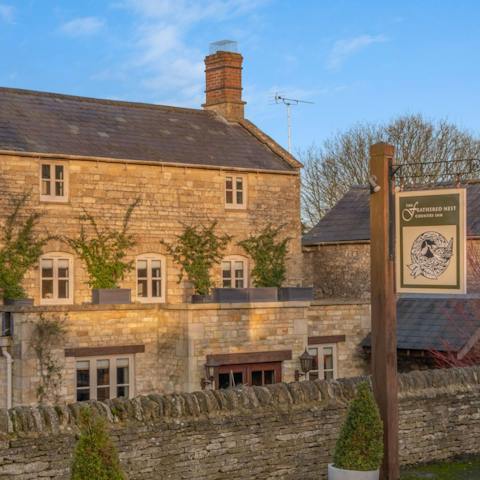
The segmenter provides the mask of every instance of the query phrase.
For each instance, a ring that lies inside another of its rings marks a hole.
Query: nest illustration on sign
[[[433,231],[429,231],[423,233],[416,238],[412,245],[410,253],[412,264],[408,266],[413,277],[416,278],[420,275],[428,279],[437,280],[446,270],[453,254],[453,237],[449,241],[440,233]]]

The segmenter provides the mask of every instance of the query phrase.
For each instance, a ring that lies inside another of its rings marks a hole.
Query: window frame
[[[220,263],[220,276],[221,288],[249,288],[249,262],[247,257],[239,255],[230,255],[223,258]],[[235,287],[237,286],[226,287],[224,286],[223,269],[223,262],[230,262],[230,266],[231,280],[233,286],[235,284],[234,267],[233,269],[234,262],[242,262],[244,267],[243,270],[244,273],[243,278],[243,287]]]
[[[116,370],[118,360],[128,359],[129,364],[128,389],[129,387],[128,399],[134,398],[135,394],[135,358],[133,354],[119,354],[115,355],[107,355],[80,357],[75,357],[74,380],[74,397],[76,402],[78,389],[86,390],[88,389],[90,393],[90,397],[88,401],[97,400],[97,361],[108,360],[109,362],[109,372],[110,382],[109,386],[110,394],[109,399],[120,398],[126,398],[122,397],[112,396],[112,392],[116,392],[118,388]],[[84,361],[89,361],[89,371],[90,383],[89,387],[78,387],[77,382],[77,364]],[[124,386],[127,384],[122,384],[119,386]]]
[[[240,364],[222,365],[215,368],[214,378],[216,390],[220,390],[220,383],[219,378],[221,374],[238,373],[242,374],[244,381],[242,385],[252,386],[252,373],[255,371],[262,371],[262,379],[264,382],[265,371],[274,371],[272,384],[281,383],[282,381],[282,373],[283,365],[282,361],[275,361],[273,362],[259,362]],[[263,383],[262,386],[267,385]],[[232,384],[228,387],[231,388]]]
[[[166,257],[160,254],[149,253],[138,255],[135,259],[135,266],[136,292],[136,300],[141,303],[166,303],[166,283],[167,279],[166,272]],[[161,297],[153,297],[151,284],[152,278],[151,271],[152,273],[151,264],[152,260],[159,260],[161,264],[161,275],[160,279],[161,283]],[[138,279],[139,281],[138,272],[138,261],[143,261],[142,260],[147,261],[147,289],[148,297],[139,297]]]
[[[74,257],[70,254],[62,252],[47,252],[40,257],[38,262],[40,283],[39,288],[40,305],[70,305],[74,303]],[[58,260],[68,260],[69,264],[68,271],[69,269],[68,284],[69,285],[68,292],[68,298],[58,298]],[[43,281],[44,279],[42,269],[42,260],[53,260],[53,275],[52,279],[53,283],[53,298],[49,299],[47,298],[43,298],[42,289],[43,291]]]
[[[64,162],[52,160],[53,161],[41,161],[39,167],[39,184],[40,200],[41,202],[60,203],[67,203],[69,200],[69,173],[68,164]],[[55,195],[55,185],[56,181],[54,172],[56,166],[63,166],[63,196],[59,196]],[[42,171],[44,165],[48,165],[51,169],[50,176],[50,195],[45,195],[42,193],[43,189],[43,175]],[[52,169],[53,171],[53,177],[52,174]]]
[[[226,173],[224,177],[224,201],[226,209],[239,209],[243,210],[247,208],[247,203],[248,199],[247,194],[247,179],[246,175],[233,173]],[[227,180],[230,176],[232,179],[232,203],[227,203]],[[237,186],[236,179],[242,179],[242,203],[237,203]]]
[[[317,373],[320,380],[325,380],[325,371],[332,371],[333,375],[333,380],[336,380],[338,377],[338,351],[336,343],[326,343],[324,344],[318,344],[308,345],[307,349],[310,354],[312,349],[317,349],[317,363],[318,369],[313,369],[307,373],[310,379],[310,373]],[[323,366],[324,364],[324,348],[332,348],[333,364],[333,368],[325,370]]]

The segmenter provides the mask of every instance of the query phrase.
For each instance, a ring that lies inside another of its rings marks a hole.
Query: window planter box
[[[276,287],[267,287],[263,288],[246,288],[242,289],[230,288],[215,288],[213,292],[214,299],[216,303],[238,303],[261,302],[274,302],[278,300],[278,293]]]
[[[256,288],[248,288],[249,300],[251,302],[273,302],[278,301],[278,289],[275,287],[260,287]]]
[[[333,464],[328,464],[328,480],[379,480],[379,470],[369,471],[362,471],[346,470],[334,467]]]
[[[278,290],[278,297],[279,301],[313,301],[313,288],[309,287],[280,287]]]
[[[131,289],[126,289],[117,288],[113,289],[92,289],[92,304],[131,304]]]
[[[4,299],[4,305],[13,306],[24,307],[33,306],[34,301],[30,298],[25,298],[21,299]]]
[[[216,303],[244,303],[249,301],[248,289],[224,288],[214,288],[213,293],[214,299]]]
[[[193,294],[192,297],[192,301],[191,299],[192,304],[198,304],[215,303],[214,296],[212,295],[205,295]]]

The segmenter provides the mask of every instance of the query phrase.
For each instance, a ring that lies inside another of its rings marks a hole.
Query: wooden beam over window
[[[145,353],[145,345],[141,345],[129,345],[115,346],[93,347],[89,347],[69,348],[65,349],[65,357],[82,357],[99,356],[122,355],[140,353]]]
[[[207,355],[207,362],[212,361],[220,365],[229,365],[253,363],[258,363],[279,362],[292,359],[292,350],[281,350],[279,351],[253,352],[248,352],[225,354],[213,354]]]
[[[345,342],[347,336],[343,335],[331,335],[329,336],[309,336],[308,339],[308,345],[316,345],[327,344]]]

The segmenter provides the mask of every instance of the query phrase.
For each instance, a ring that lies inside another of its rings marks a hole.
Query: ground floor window
[[[129,398],[133,396],[133,356],[121,356],[117,357],[92,357],[76,360],[76,401],[98,400],[101,401],[118,397]]]
[[[239,365],[225,365],[218,367],[216,377],[216,389],[222,389],[241,385],[258,386],[268,385],[281,382],[281,362],[270,362],[268,363],[238,364]]]
[[[314,357],[312,370],[309,373],[309,379],[311,380],[320,379],[329,380],[337,378],[337,348],[336,344],[326,344],[322,345],[312,345],[308,347],[308,353]]]

